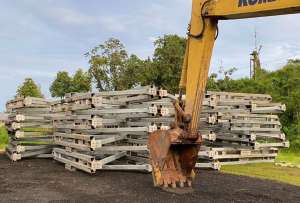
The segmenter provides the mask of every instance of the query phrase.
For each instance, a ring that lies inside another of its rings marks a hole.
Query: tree
[[[81,69],[78,69],[76,73],[74,75],[71,82],[71,86],[70,90],[73,92],[87,92],[91,91],[92,88],[91,83],[91,75],[90,77],[89,73],[85,72]]]
[[[145,81],[147,64],[147,61],[142,60],[140,59],[135,55],[131,55],[127,60],[125,64],[125,68],[122,71],[120,75],[120,83],[123,89],[128,89],[141,85],[147,85]]]
[[[124,46],[118,39],[111,38],[107,41],[94,48],[85,55],[89,57],[90,68],[89,72],[96,83],[96,87],[101,91],[110,90],[121,90],[125,89],[121,81],[121,76],[124,71],[126,67],[126,63],[128,56]]]
[[[66,93],[72,92],[71,85],[72,87],[72,79],[69,75],[68,72],[64,71],[60,71],[59,73],[58,71],[56,78],[52,83],[50,87],[51,96],[54,97],[58,97],[62,98],[64,97]]]
[[[140,60],[136,55],[131,55],[128,59],[128,56],[124,46],[119,40],[112,38],[105,42],[105,43],[95,47],[85,55],[89,57],[90,68],[89,71],[97,87],[100,91],[111,90],[121,90],[131,88],[140,85],[146,85],[153,84],[167,89],[172,93],[177,93],[179,89],[180,76],[184,57],[186,43],[186,39],[175,35],[165,35],[165,36],[155,41],[155,50],[153,59]]]
[[[43,98],[43,96],[40,89],[36,84],[32,78],[26,78],[22,85],[18,87],[17,92],[17,97],[34,97]]]
[[[233,67],[234,68],[224,69],[225,68],[221,66],[220,68],[219,66],[219,73],[223,75],[225,81],[226,80],[230,80],[232,75],[233,75],[233,73],[237,71],[237,68]]]
[[[208,79],[207,86],[206,88],[211,91],[219,91],[218,82],[217,84],[217,79],[218,75],[216,73],[212,73],[209,77]]]
[[[179,90],[179,85],[184,56],[186,44],[186,39],[182,37],[175,35],[166,35],[162,37],[155,41],[154,46],[155,44],[154,58],[153,56],[152,68],[149,70],[148,75],[147,82],[152,83],[158,86],[160,86],[165,88],[172,93],[177,93]]]
[[[288,62],[288,64],[297,64],[298,63],[299,64],[300,63],[300,59],[289,59]]]

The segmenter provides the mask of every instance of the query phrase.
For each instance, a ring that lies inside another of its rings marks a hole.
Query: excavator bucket
[[[164,131],[162,130],[156,131],[150,134],[148,142],[148,146],[150,153],[150,160],[152,167],[152,171],[154,186],[159,187],[168,188],[171,186],[172,188],[181,187],[192,187],[192,181],[195,175],[194,168],[196,163],[201,142],[201,136],[191,139],[185,139],[188,137],[187,132],[179,128]]]

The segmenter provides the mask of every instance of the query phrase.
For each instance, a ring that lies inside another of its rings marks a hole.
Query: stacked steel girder
[[[281,132],[281,124],[278,115],[285,111],[285,105],[278,103],[273,103],[271,96],[262,94],[249,94],[220,92],[207,92],[203,105],[203,110],[201,116],[200,130],[203,135],[205,142],[199,154],[199,162],[206,162],[212,167],[218,169],[221,165],[250,163],[263,162],[273,162],[277,155],[279,148],[289,147],[289,143],[286,139],[284,133]]]
[[[138,170],[151,171],[151,167],[148,163],[147,141],[148,133],[160,129],[168,129],[171,123],[174,119],[175,112],[170,99],[166,98],[168,95],[166,91],[152,86],[148,86],[124,91],[117,91],[93,93],[77,93],[67,94],[63,101],[52,104],[52,112],[65,112],[65,116],[56,117],[53,121],[55,131],[54,136],[54,142],[62,147],[53,149],[53,155],[54,159],[65,164],[65,167],[70,170],[74,170],[78,169],[90,173],[94,173],[98,170]]]
[[[52,157],[51,153],[53,148],[52,135],[53,130],[52,127],[52,119],[50,113],[50,102],[45,99],[39,98],[27,97],[25,98],[20,98],[8,101],[6,105],[6,109],[9,116],[6,126],[10,137],[8,146],[6,148],[6,153],[9,158],[13,161],[17,161],[23,158],[34,157],[44,158],[48,158]]]
[[[151,167],[148,162],[148,155],[147,142],[149,133],[159,129],[168,130],[175,120],[175,110],[173,104],[176,97],[167,93],[167,91],[151,86],[147,86],[124,91],[116,91],[92,93],[71,93],[66,95],[64,100],[51,102],[51,108],[49,108],[50,103],[46,99],[30,98],[17,99],[7,102],[7,110],[10,114],[7,125],[10,135],[10,143],[7,147],[6,151],[9,157],[15,161],[25,157],[49,157],[53,149],[52,138],[56,147],[53,151],[53,158],[58,161],[64,163],[66,168],[72,170],[80,169],[89,173],[94,173],[98,170],[132,170],[151,171]],[[288,147],[289,143],[281,131],[281,126],[278,114],[284,112],[285,106],[281,104],[272,102],[271,95],[216,92],[207,92],[203,102],[203,106],[200,121],[200,131],[204,141],[200,151],[197,167],[219,169],[221,165],[263,162],[273,162],[280,148]],[[53,128],[55,132],[51,138]]]

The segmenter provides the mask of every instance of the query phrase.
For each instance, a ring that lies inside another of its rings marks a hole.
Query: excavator
[[[186,51],[181,76],[179,97],[174,104],[176,111],[176,120],[169,130],[161,130],[150,133],[148,141],[148,147],[150,154],[150,162],[152,166],[152,173],[154,186],[162,188],[191,188],[195,174],[194,170],[201,144],[202,138],[199,132],[199,121],[203,99],[207,82],[211,58],[215,41],[218,35],[218,21],[270,16],[300,13],[300,0],[193,0],[191,19],[188,30],[188,35]],[[183,94],[185,94],[185,100],[181,99]]]

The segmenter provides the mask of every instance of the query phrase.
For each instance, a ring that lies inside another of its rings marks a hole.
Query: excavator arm
[[[181,78],[180,87],[186,90],[186,105],[185,112],[192,115],[191,130],[196,132],[198,129],[198,122],[202,99],[204,94],[208,77],[209,68],[217,31],[217,25],[219,20],[236,19],[250,18],[298,13],[300,12],[300,0],[193,0],[192,9],[192,14],[188,36],[188,40],[184,63]]]
[[[178,185],[182,187],[186,185],[191,186],[191,181],[194,176],[193,168],[194,169],[201,142],[201,137],[198,132],[199,128],[199,121],[203,98],[207,82],[211,58],[216,37],[218,30],[218,20],[238,19],[268,16],[291,14],[300,12],[300,0],[193,0],[191,20],[189,25],[187,46],[181,75],[180,88],[185,91],[186,97],[185,104],[181,101],[177,101],[175,105],[177,112],[177,121],[171,130],[165,131],[157,131],[149,135],[148,147],[150,152],[150,159],[153,169],[154,185],[167,187],[170,185],[175,188]]]

